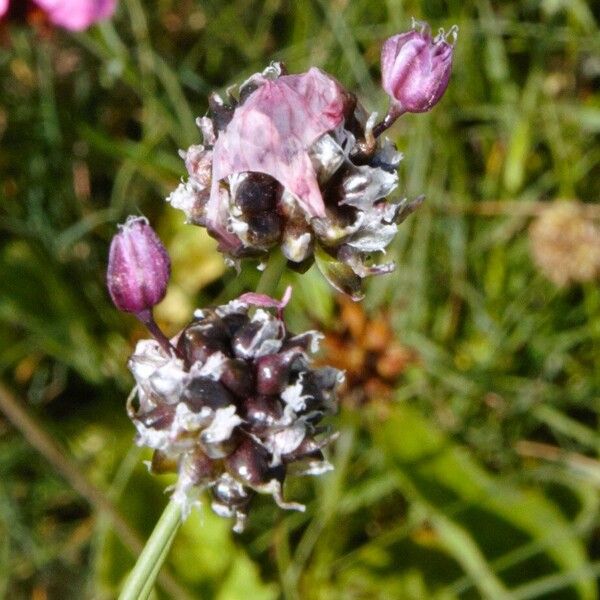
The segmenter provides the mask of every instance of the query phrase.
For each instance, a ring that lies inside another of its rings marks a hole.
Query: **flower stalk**
[[[392,126],[400,116],[401,116],[407,112],[395,105],[391,105],[386,115],[383,120],[374,127],[372,132],[373,138],[377,139],[381,134]]]
[[[157,324],[154,318],[152,310],[143,310],[135,315],[143,324],[164,350],[169,354],[179,355],[178,351]]]
[[[279,282],[286,266],[286,257],[279,251],[273,251],[270,255],[265,268],[261,276],[255,293],[264,294],[270,296],[274,296]]]
[[[127,580],[118,600],[145,600],[149,595],[153,587],[159,572],[168,554],[170,547],[182,521],[181,516],[181,508],[172,498],[163,512]]]

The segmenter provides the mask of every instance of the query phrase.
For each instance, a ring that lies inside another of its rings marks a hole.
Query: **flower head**
[[[319,474],[331,469],[321,450],[333,438],[318,424],[323,416],[335,409],[335,390],[343,378],[341,372],[331,368],[311,368],[309,354],[316,351],[321,334],[312,330],[296,336],[290,333],[280,315],[269,313],[267,306],[282,310],[281,303],[252,293],[222,306],[196,311],[195,318],[177,337],[178,355],[167,353],[153,340],[140,341],[128,364],[137,382],[137,407],[131,398],[127,410],[138,432],[137,443],[155,449],[150,468],[154,473],[177,472],[178,479],[174,489],[174,498],[187,514],[202,490],[211,490],[213,511],[222,516],[235,517],[235,531],[243,530],[250,501],[255,493],[271,494],[279,507],[303,511],[303,505],[284,501],[282,487],[288,473]],[[252,305],[261,307],[249,312]]]
[[[448,85],[451,72],[454,47],[454,43],[447,42],[449,37],[455,39],[458,31],[456,26],[452,27],[447,34],[442,29],[436,37],[432,38],[428,24],[414,21],[412,31],[390,37],[383,45],[381,53],[382,86],[391,98],[396,112],[411,112],[416,113],[428,111],[440,100]]]
[[[110,248],[107,272],[107,286],[113,302],[120,310],[137,314],[149,311],[164,298],[170,274],[170,259],[162,243],[146,219],[142,217],[129,217],[124,225],[120,226],[120,230],[113,238]]]
[[[323,351],[317,361],[345,370],[345,381],[338,391],[339,403],[348,407],[356,407],[368,402],[372,402],[385,411],[409,365],[419,362],[416,350],[400,342],[391,325],[390,315],[384,311],[379,311],[370,317],[361,303],[355,303],[342,296],[337,296],[336,301],[338,309],[334,322],[323,328],[324,338],[322,343]]]
[[[199,120],[205,144],[193,146],[183,153],[189,176],[167,199],[171,204],[185,212],[189,222],[203,226],[219,241],[221,250],[234,261],[247,256],[263,257],[279,246],[291,265],[303,270],[314,261],[334,287],[358,299],[362,297],[361,280],[368,275],[389,272],[394,264],[368,265],[370,254],[383,252],[396,233],[397,225],[420,203],[403,200],[394,204],[385,199],[397,186],[398,178],[396,171],[401,156],[391,142],[376,140],[373,131],[376,115],[368,116],[355,97],[330,76],[315,68],[298,75],[285,75],[281,64],[273,64],[261,74],[254,75],[241,86],[237,96],[229,95],[226,101],[214,94],[209,100],[210,116]],[[361,150],[367,141],[370,150],[366,153]]]

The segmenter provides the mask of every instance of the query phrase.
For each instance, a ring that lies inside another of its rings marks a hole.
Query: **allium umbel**
[[[413,31],[392,36],[383,45],[381,53],[382,86],[392,100],[392,107],[390,113],[397,115],[407,112],[417,113],[428,111],[440,100],[448,85],[451,72],[454,47],[454,43],[458,30],[456,26],[452,27],[447,34],[442,29],[435,38],[432,38],[428,23],[413,21]],[[449,43],[447,38],[452,38],[453,42]]]
[[[534,261],[544,275],[558,286],[561,287],[578,282],[582,283],[592,281],[600,277],[600,225],[592,219],[590,213],[585,210],[591,207],[578,201],[566,200],[558,200],[546,204],[531,224],[529,230],[530,248]]]
[[[176,472],[178,477],[173,496],[186,515],[203,490],[211,490],[213,511],[222,516],[235,517],[235,531],[243,530],[250,501],[255,493],[270,494],[282,509],[304,510],[303,505],[283,500],[282,488],[288,473],[315,475],[331,469],[321,450],[333,438],[320,423],[322,417],[335,409],[335,391],[344,376],[334,368],[311,368],[309,354],[316,351],[321,334],[312,330],[296,336],[289,332],[282,318],[283,303],[258,294],[247,294],[222,306],[196,311],[194,320],[176,337],[178,356],[167,352],[153,340],[140,340],[128,364],[137,382],[137,407],[131,397],[128,403],[128,412],[137,429],[137,443],[155,450],[149,469],[155,473]]]
[[[219,241],[219,249],[234,261],[249,256],[263,258],[279,247],[291,265],[302,271],[314,261],[333,286],[357,299],[362,297],[361,280],[368,275],[391,272],[394,263],[372,265],[371,254],[383,252],[395,235],[398,226],[422,200],[390,202],[385,199],[398,185],[396,169],[402,157],[390,140],[377,140],[373,133],[377,114],[368,115],[353,95],[330,76],[315,68],[298,75],[286,75],[281,64],[276,63],[242,83],[236,96],[229,90],[227,100],[213,94],[209,101],[209,116],[197,120],[205,141],[183,153],[189,176],[168,198],[171,205],[184,211],[189,222],[203,226]]]

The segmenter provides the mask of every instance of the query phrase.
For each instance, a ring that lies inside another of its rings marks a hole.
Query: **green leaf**
[[[552,538],[544,552],[559,569],[566,572],[583,568],[588,564],[585,547],[556,505],[538,490],[506,483],[499,477],[488,474],[469,454],[467,449],[452,442],[414,409],[404,406],[382,424],[373,429],[373,435],[386,453],[390,466],[399,478],[404,491],[431,511],[433,525],[445,546],[469,572],[476,585],[487,591],[493,590],[497,584],[492,568],[480,561],[483,555],[488,562],[497,554],[520,542],[516,538],[513,545],[510,538],[502,538],[502,529],[507,537],[514,530],[534,539]],[[594,579],[585,575],[573,583],[581,599],[594,600],[598,597]],[[463,528],[468,529],[470,536],[479,543],[479,549],[475,547]],[[486,535],[487,527],[494,527],[493,536]],[[528,580],[534,573],[522,573]]]

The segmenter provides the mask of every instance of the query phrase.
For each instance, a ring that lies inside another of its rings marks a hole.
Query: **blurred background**
[[[177,151],[201,140],[193,120],[207,109],[207,94],[243,80],[273,60],[283,60],[294,73],[319,65],[356,92],[366,108],[384,113],[388,101],[379,86],[379,48],[384,37],[410,28],[410,17],[428,20],[434,28],[460,25],[453,75],[447,94],[431,113],[403,116],[388,134],[406,155],[401,167],[401,194],[427,196],[426,204],[401,227],[390,253],[398,264],[395,274],[370,280],[366,301],[358,306],[337,298],[314,270],[291,279],[296,289],[288,314],[294,328],[319,327],[328,333],[322,358],[348,370],[348,380],[334,424],[342,433],[330,455],[337,469],[323,478],[291,481],[286,494],[309,504],[306,514],[284,514],[266,497],[256,502],[245,534],[231,534],[231,524],[206,510],[194,514],[178,533],[157,593],[158,598],[277,599],[597,599],[600,570],[600,287],[600,4],[581,0],[462,1],[340,0],[120,0],[115,18],[76,35],[51,26],[35,11],[5,20],[0,27],[0,406],[12,419],[0,415],[0,598],[113,599],[166,502],[163,490],[172,481],[148,475],[123,406],[133,383],[125,365],[136,339],[146,334],[134,319],[114,310],[103,285],[108,242],[128,214],[146,214],[165,242],[175,263],[170,291],[155,315],[171,335],[189,320],[193,308],[229,299],[257,284],[257,272],[226,270],[212,240],[163,201],[185,173]]]

